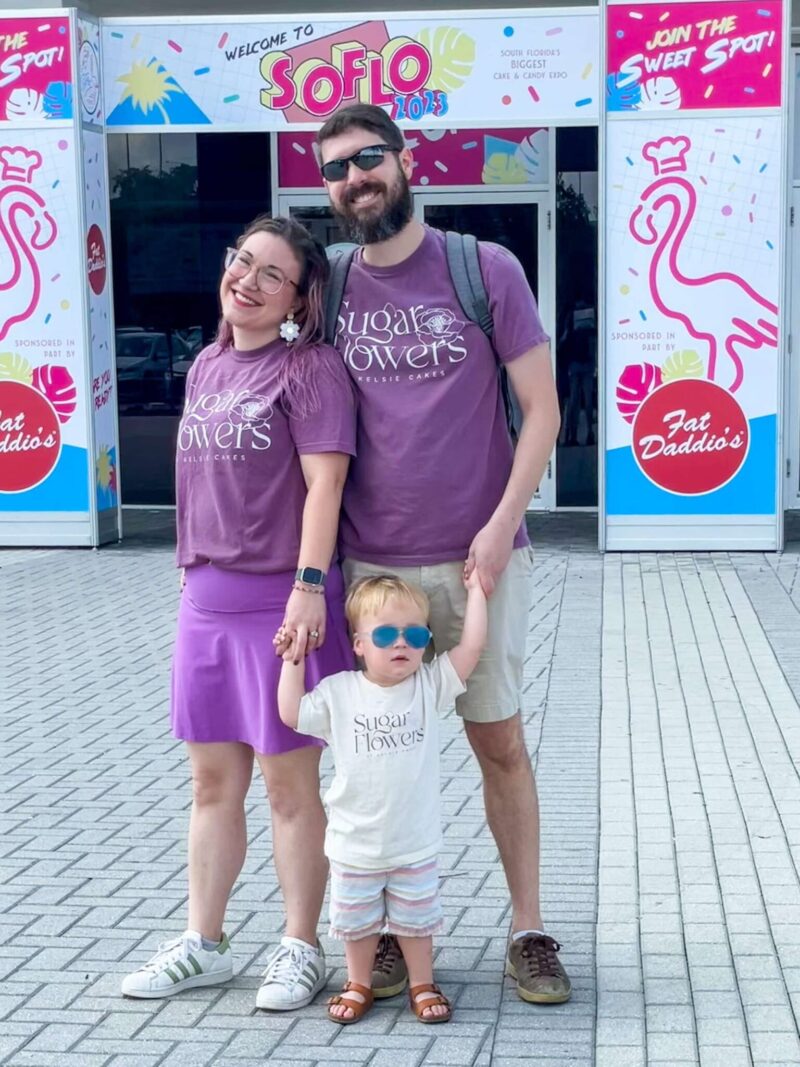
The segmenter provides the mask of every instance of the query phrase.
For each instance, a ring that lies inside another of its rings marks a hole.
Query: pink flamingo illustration
[[[57,227],[42,198],[29,184],[33,171],[42,163],[39,152],[30,153],[21,148],[2,148],[0,152],[2,167],[1,178],[23,179],[16,184],[7,185],[0,190],[0,260],[2,262],[2,250],[7,249],[11,263],[10,273],[0,281],[0,302],[7,291],[13,301],[14,311],[4,320],[0,311],[0,340],[4,339],[13,325],[30,317],[38,305],[41,293],[41,275],[36,253],[50,246],[57,236]]]
[[[629,222],[631,234],[642,244],[656,246],[649,267],[650,291],[656,307],[666,316],[680,321],[692,336],[709,344],[708,378],[716,381],[718,349],[723,347],[735,367],[730,392],[737,391],[745,377],[740,349],[778,348],[777,306],[762,296],[740,276],[731,272],[720,272],[691,278],[682,271],[678,262],[680,249],[694,217],[697,204],[696,192],[690,181],[671,172],[686,170],[684,155],[690,146],[688,137],[662,139],[644,146],[643,156],[652,161],[657,175],[668,173],[669,177],[659,177],[644,190]],[[687,290],[702,289],[690,302],[691,312],[685,311]]]

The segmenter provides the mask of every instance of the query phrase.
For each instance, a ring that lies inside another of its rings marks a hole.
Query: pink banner
[[[420,187],[430,186],[528,184],[546,184],[548,180],[548,149],[547,130],[534,127],[513,129],[406,130],[406,138],[413,151],[415,166],[413,184]],[[303,131],[278,133],[279,185],[285,189],[321,188],[322,181],[313,148],[316,134]]]
[[[781,107],[782,6],[780,0],[715,0],[709,3],[643,4],[621,4],[608,6],[608,73],[606,104],[608,111],[733,109]]]
[[[10,18],[0,19],[0,122],[72,118],[72,97],[69,22],[67,17]]]

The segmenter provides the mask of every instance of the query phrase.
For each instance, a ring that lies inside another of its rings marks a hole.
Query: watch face
[[[318,585],[322,583],[324,577],[324,573],[319,568],[305,567],[298,570],[298,580],[310,584]]]

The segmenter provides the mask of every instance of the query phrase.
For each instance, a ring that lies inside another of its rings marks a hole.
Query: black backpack
[[[465,317],[478,325],[491,342],[493,338],[493,322],[479,260],[477,239],[472,235],[446,231],[445,245],[450,278]],[[339,314],[352,259],[359,245],[340,243],[328,249],[331,272],[325,310],[325,339],[330,344],[334,344]],[[517,440],[521,423],[521,412],[511,389],[505,367],[498,358],[498,370],[508,429],[513,440]]]

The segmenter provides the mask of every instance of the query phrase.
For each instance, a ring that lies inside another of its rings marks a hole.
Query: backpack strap
[[[477,324],[490,340],[493,335],[493,323],[480,265],[477,239],[472,235],[447,231],[445,235],[445,243],[448,266],[452,282],[462,309],[469,320]]]
[[[469,320],[477,324],[492,343],[493,337],[493,320],[489,305],[489,299],[481,271],[477,238],[472,235],[448,231],[445,235],[445,243],[448,265],[453,286],[462,309]],[[521,414],[512,392],[506,368],[494,353],[498,364],[499,383],[509,432],[513,441],[517,440],[521,424]]]
[[[325,308],[325,341],[329,344],[334,345],[339,315],[350,267],[358,245],[341,243],[326,250],[330,264],[331,274],[326,293]]]

